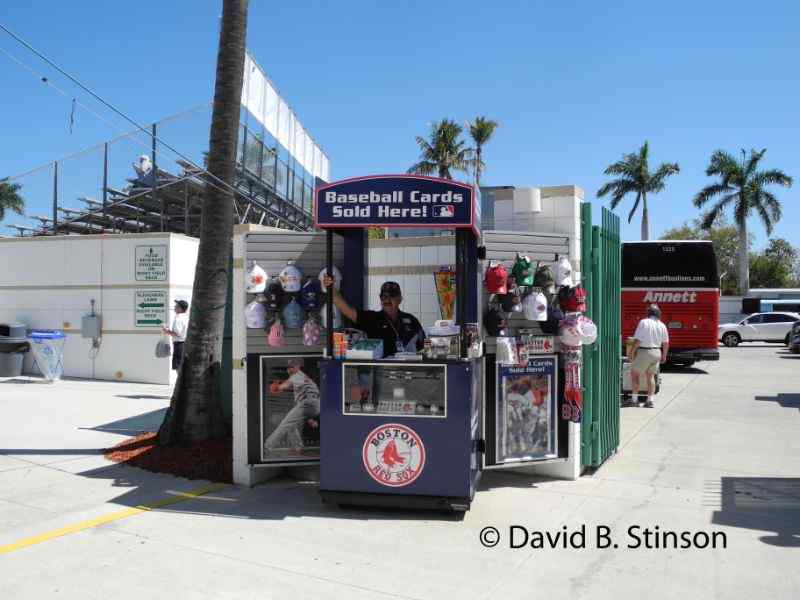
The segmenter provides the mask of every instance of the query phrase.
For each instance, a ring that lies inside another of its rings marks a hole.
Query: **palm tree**
[[[485,169],[485,164],[482,159],[482,148],[492,137],[495,130],[498,126],[498,122],[479,116],[473,122],[469,123],[469,129],[470,135],[475,145],[475,156],[474,160],[475,176],[475,182],[480,187],[480,179],[481,175]]]
[[[20,215],[23,215],[24,207],[24,201],[19,192],[21,185],[14,183],[8,183],[5,181],[0,181],[0,221],[4,220],[6,210],[11,210]]]
[[[703,217],[702,228],[709,229],[717,218],[729,205],[733,205],[735,222],[738,227],[739,292],[746,295],[749,290],[749,267],[747,219],[753,211],[757,212],[763,223],[769,236],[772,232],[773,226],[781,219],[781,210],[780,203],[773,193],[764,188],[769,185],[781,185],[789,188],[794,180],[781,170],[773,169],[758,171],[758,165],[767,150],[750,150],[749,155],[742,148],[740,161],[726,151],[718,150],[712,154],[709,166],[706,170],[707,176],[718,176],[721,180],[704,188],[692,199],[695,206],[700,209],[713,198],[721,196]]]
[[[163,444],[190,443],[224,436],[227,430],[216,385],[222,351],[223,331],[231,252],[234,198],[232,193],[239,126],[240,106],[243,77],[248,8],[248,0],[223,0],[217,59],[215,91],[209,142],[208,172],[228,184],[224,189],[207,178],[205,185],[199,245],[188,331],[183,362],[167,413],[159,431],[159,442]]]
[[[642,204],[641,237],[643,241],[649,239],[649,225],[647,201],[647,193],[657,193],[664,190],[666,178],[680,172],[678,163],[662,163],[655,172],[650,173],[648,160],[649,146],[646,140],[638,152],[624,155],[623,159],[607,167],[604,172],[607,175],[619,175],[620,177],[605,184],[596,192],[599,198],[611,193],[611,210],[615,209],[622,199],[629,194],[636,194],[636,199],[628,217],[628,223],[630,223],[641,201]]]
[[[421,152],[420,161],[411,166],[407,172],[423,175],[437,174],[441,179],[452,179],[451,170],[466,171],[472,163],[472,150],[466,147],[464,141],[460,139],[463,128],[453,120],[443,119],[441,121],[432,123],[429,141],[417,135],[416,140]]]

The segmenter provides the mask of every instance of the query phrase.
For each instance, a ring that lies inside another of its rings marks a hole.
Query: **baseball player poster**
[[[320,391],[319,356],[294,356],[261,356],[261,405],[262,461],[319,461],[320,439]]]
[[[498,463],[509,463],[519,461],[555,457],[557,453],[557,447],[555,420],[557,385],[556,357],[549,355],[543,355],[532,359],[525,365],[498,366],[498,375],[496,455]]]

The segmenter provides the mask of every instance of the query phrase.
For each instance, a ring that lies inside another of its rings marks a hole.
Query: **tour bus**
[[[716,258],[712,242],[698,240],[626,242],[622,244],[621,323],[623,342],[633,335],[639,320],[645,317],[648,305],[657,304],[661,310],[661,319],[668,328],[670,339],[668,362],[677,365],[691,366],[694,362],[704,360],[719,360],[718,339],[720,289]]]

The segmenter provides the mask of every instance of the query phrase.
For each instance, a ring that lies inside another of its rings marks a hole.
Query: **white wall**
[[[160,336],[159,327],[135,328],[135,290],[140,289],[157,289],[167,291],[167,319],[171,318],[171,307],[175,298],[190,301],[198,240],[175,234],[129,234],[131,235],[65,236],[0,239],[0,322],[23,322],[28,328],[62,329],[66,335],[64,362],[64,376],[167,384],[173,376],[167,359],[157,359],[153,351]],[[135,247],[150,244],[167,245],[169,267],[166,282],[135,282]],[[80,336],[81,318],[90,313],[91,300],[95,300],[95,312],[101,315],[103,335],[99,354],[91,358],[91,341]],[[25,360],[25,372],[36,373],[30,353]]]

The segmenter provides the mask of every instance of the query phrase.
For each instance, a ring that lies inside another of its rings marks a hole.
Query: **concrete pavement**
[[[540,480],[509,472],[487,474],[471,509],[463,518],[439,514],[337,509],[320,504],[314,483],[280,480],[252,489],[228,488],[48,540],[0,555],[0,581],[6,597],[132,598],[147,594],[193,598],[371,598],[377,595],[401,598],[678,598],[797,598],[800,594],[800,425],[800,361],[776,345],[746,345],[733,349],[721,348],[722,360],[687,372],[667,373],[655,409],[623,408],[620,452],[595,473],[575,482]],[[36,385],[0,382],[0,546],[199,487],[203,484],[106,463],[97,450],[158,423],[168,400],[168,388],[130,384],[65,382],[48,389]],[[726,534],[727,549],[631,549],[628,527],[637,525],[654,529]],[[587,548],[508,548],[511,525],[553,533],[588,530]],[[619,548],[596,549],[596,527],[607,526]],[[498,529],[500,544],[484,549],[478,534],[489,525]]]

